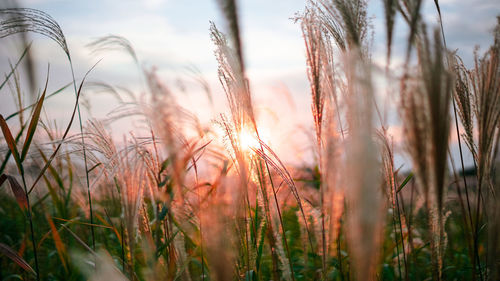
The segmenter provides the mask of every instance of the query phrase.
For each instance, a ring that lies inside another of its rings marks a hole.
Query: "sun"
[[[256,133],[246,128],[245,128],[240,131],[239,136],[239,143],[242,150],[246,152],[249,152],[258,147],[259,147],[259,141],[257,136]]]
[[[255,149],[259,148],[260,146],[259,138],[258,138],[256,133],[252,130],[248,128],[243,128],[238,135],[240,147],[241,147],[242,151],[247,152],[252,152],[254,148]],[[264,128],[259,128],[259,134],[260,138],[263,142],[267,142],[269,139],[268,135],[267,130],[263,129]]]

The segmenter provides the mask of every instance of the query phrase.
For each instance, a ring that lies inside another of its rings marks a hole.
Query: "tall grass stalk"
[[[462,172],[465,168],[460,133],[459,124],[458,126],[457,108],[455,98],[452,98],[453,112],[455,127],[456,134],[458,142],[459,153]],[[439,20],[439,24],[444,48],[447,49],[447,47],[442,18],[440,6],[438,0],[434,0],[435,6],[438,13]],[[472,215],[470,207],[470,200],[468,194],[468,187],[466,178],[464,172],[462,174],[462,175],[466,196],[467,203],[470,219]],[[476,276],[475,272],[476,268],[475,263],[478,262],[480,268],[480,260],[478,259],[479,255],[477,251],[478,250],[474,250],[474,256],[472,257],[473,263],[473,279],[475,280]],[[448,56],[446,60],[447,65],[451,68],[452,66]],[[470,140],[472,136],[470,129],[471,127],[469,125],[467,135],[468,134]],[[465,126],[467,126],[470,124],[466,118]],[[475,238],[475,233],[472,234],[474,240]],[[463,226],[467,229],[467,223]],[[464,102],[462,105],[467,106]],[[460,199],[462,200],[459,192]],[[455,170],[452,171],[455,173]],[[472,220],[471,223],[472,226]]]

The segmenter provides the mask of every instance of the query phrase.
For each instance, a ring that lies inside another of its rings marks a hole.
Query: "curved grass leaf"
[[[34,110],[28,129],[25,142],[24,143],[21,155],[20,161],[22,162],[24,161],[28,151],[34,135],[39,119],[41,111],[45,97],[48,83],[49,76],[47,73],[47,77],[43,93],[39,99],[39,100]]]
[[[20,57],[14,66],[12,67],[10,72],[6,75],[4,80],[0,85],[0,91],[3,87],[14,73],[22,60],[26,55],[28,52],[31,46],[31,43],[27,45]]]
[[[35,272],[27,262],[11,248],[8,246],[2,243],[0,243],[0,253],[4,254],[6,256],[17,264],[25,270],[34,274],[36,274]]]
[[[20,207],[23,211],[27,209],[28,205],[27,201],[26,194],[21,186],[13,176],[2,174],[0,177],[0,186],[7,179],[9,183],[16,200]]]
[[[8,150],[4,159],[1,165],[0,166],[0,174],[4,174],[3,173],[10,158],[10,157],[12,154],[10,150]],[[26,124],[24,124],[21,128],[17,135],[16,134],[15,143],[17,143],[21,137],[23,133],[25,128],[26,128]],[[6,120],[8,120],[7,118]]]
[[[56,248],[58,254],[62,264],[66,272],[68,271],[68,268],[66,260],[67,255],[66,248],[52,219],[48,213],[46,213],[46,217],[50,227],[52,235]]]
[[[24,171],[22,166],[22,162],[20,158],[19,153],[17,149],[16,144],[13,137],[11,132],[3,116],[3,115],[0,114],[0,126],[2,130],[5,140],[6,141],[9,148],[9,149],[14,157],[16,164],[21,175],[23,175]]]

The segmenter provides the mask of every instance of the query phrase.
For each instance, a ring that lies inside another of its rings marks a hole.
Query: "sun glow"
[[[250,152],[254,149],[256,149],[260,147],[260,143],[256,133],[251,129],[249,128],[243,128],[239,134],[239,142],[241,149],[245,152]],[[259,135],[261,140],[266,143],[269,141],[269,135],[268,131],[263,128],[259,128]]]

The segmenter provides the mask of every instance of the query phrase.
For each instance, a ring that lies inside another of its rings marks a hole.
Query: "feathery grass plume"
[[[392,209],[393,231],[395,239],[397,259],[398,261],[398,268],[400,277],[402,277],[400,256],[399,251],[399,241],[397,228],[396,224],[398,224],[401,241],[403,257],[405,278],[408,279],[408,265],[406,255],[406,251],[405,246],[405,242],[403,230],[404,219],[401,215],[399,206],[399,202],[397,180],[397,172],[394,167],[394,151],[392,139],[390,140],[386,129],[383,127],[381,131],[377,131],[377,137],[381,143],[382,169],[383,167],[384,183],[386,196],[389,200]],[[396,222],[396,216],[397,215],[398,219]]]
[[[210,104],[212,110],[213,110],[214,102],[211,88],[208,82],[198,67],[194,65],[186,66],[186,70],[189,77],[202,88],[205,93]]]
[[[0,39],[14,34],[28,32],[34,32],[46,36],[56,42],[69,57],[69,52],[65,37],[58,23],[49,15],[39,10],[26,8],[9,8],[0,10],[0,17],[6,17],[0,23]]]
[[[456,99],[452,98],[455,127],[458,144],[460,160],[462,171],[465,171],[464,160],[461,142],[460,132],[457,115],[457,110]],[[470,108],[466,108],[468,112],[464,114],[466,120],[464,125],[466,132],[466,140],[465,141],[474,157],[475,151],[472,144],[473,137],[472,136],[472,120],[468,119],[470,116],[466,116],[470,113]],[[458,71],[452,66],[456,64],[455,59],[460,57],[448,57],[446,61],[448,66],[454,70],[458,81],[455,87],[455,91],[465,91],[469,89],[457,89],[457,87],[467,87],[463,85],[459,86],[457,84],[463,84],[464,80],[463,73],[459,69]],[[438,14],[439,23],[444,47],[447,49],[446,41],[443,24],[441,10],[438,0],[433,0]],[[465,172],[462,174],[466,197],[471,229],[473,224],[472,219],[472,214],[470,206],[470,201],[468,187]],[[473,281],[476,277],[476,259],[480,265],[478,251],[474,251],[468,243],[472,261],[473,259],[472,265]],[[456,185],[459,198],[463,214],[465,215],[465,209],[461,195],[460,187]],[[464,97],[469,93],[462,93],[462,99],[466,99],[462,102],[467,102],[468,97]],[[467,232],[468,225],[467,221],[464,219],[464,227]],[[449,151],[450,157],[450,163],[453,165],[453,160]],[[454,166],[452,166],[455,178],[457,178]],[[476,236],[471,232],[473,240],[476,241]],[[480,270],[480,276],[482,280],[482,273]],[[474,163],[475,167],[478,164]],[[465,236],[468,237],[468,232]],[[474,248],[476,246],[474,241]],[[464,64],[460,61],[462,65]]]
[[[475,66],[471,73],[471,79],[473,92],[474,106],[474,111],[477,122],[478,137],[476,159],[478,171],[478,189],[484,185],[489,186],[492,193],[496,195],[493,189],[489,178],[490,176],[494,157],[493,152],[499,132],[500,112],[500,17],[498,17],[498,24],[495,30],[494,37],[494,43],[486,53],[480,59],[476,54],[475,61]]]
[[[430,117],[431,131],[432,144],[431,149],[433,160],[435,166],[430,166],[435,170],[432,178],[435,182],[437,204],[440,211],[443,209],[443,196],[446,178],[447,163],[446,156],[449,138],[450,120],[450,116],[449,112],[451,101],[452,84],[453,80],[450,71],[444,65],[444,56],[448,56],[447,51],[443,48],[438,31],[434,31],[434,46],[432,51],[426,35],[424,35],[424,42],[419,42],[418,47],[420,70],[424,84]]]
[[[421,23],[420,25],[421,19],[420,11],[422,4],[423,0],[398,0],[400,1],[397,6],[399,11],[403,18],[407,23],[410,29],[408,37],[406,53],[406,65],[408,65],[411,56],[411,52],[415,42],[415,40],[420,31]]]
[[[105,166],[112,167],[116,167],[118,163],[117,154],[118,156],[117,148],[111,136],[104,126],[102,121],[90,119],[86,128],[86,136],[89,140],[89,151],[93,150],[100,153],[105,157],[102,159],[106,161]],[[101,162],[95,162],[94,164],[96,165]]]
[[[216,46],[215,56],[218,62],[218,73],[219,79],[224,89],[231,113],[232,119],[236,132],[240,133],[243,128],[248,126],[249,128],[254,129],[255,125],[255,121],[250,92],[243,71],[241,60],[235,52],[234,47],[229,45],[229,43],[225,35],[217,29],[215,25],[211,22],[210,31],[212,40]]]
[[[222,119],[224,131],[230,142],[232,151],[237,164],[242,190],[238,191],[242,193],[242,197],[247,191],[246,183],[247,185],[248,171],[246,157],[240,146],[238,136],[244,130],[248,130],[254,134],[256,127],[250,93],[248,89],[242,70],[241,62],[234,50],[229,46],[225,35],[219,31],[213,23],[211,23],[210,30],[212,40],[216,46],[215,54],[219,64],[218,71],[218,76],[227,98],[231,114],[231,124]]]
[[[306,9],[301,24],[306,50],[306,57],[308,69],[308,77],[311,90],[312,102],[312,111],[315,124],[317,145],[319,149],[321,146],[321,134],[325,94],[321,86],[323,78],[322,75],[324,48],[325,41],[321,23],[318,19],[318,17],[313,9]]]
[[[425,26],[422,27],[423,32],[417,43],[419,71],[416,77],[410,79],[406,77],[402,78],[401,105],[401,117],[403,121],[406,141],[406,149],[411,157],[416,174],[417,184],[423,189],[431,234],[431,246],[433,265],[433,278],[440,281],[442,272],[442,260],[444,252],[444,237],[443,204],[447,173],[447,155],[449,138],[451,94],[453,83],[451,72],[444,65],[444,58],[447,54],[441,43],[440,35],[438,30],[434,30],[434,38],[432,46],[425,31]]]
[[[97,81],[93,81],[88,83],[86,89],[93,90],[98,93],[103,93],[108,94],[115,98],[118,103],[125,103],[125,99],[121,96],[122,91],[124,93],[133,100],[135,100],[135,96],[133,96],[133,93],[127,89],[123,87],[112,85],[102,81],[96,82]]]
[[[457,54],[449,57],[449,63],[455,78],[455,85],[453,91],[455,118],[456,120],[456,112],[457,112],[463,126],[465,133],[458,137],[462,137],[472,154],[474,161],[477,159],[475,142],[474,137],[474,102],[470,75],[470,71],[464,66],[463,62]],[[466,238],[468,241],[469,253],[473,268],[473,280],[476,275],[475,273],[477,256],[473,248],[475,234],[473,233],[474,227],[469,192],[464,173],[463,175],[467,207],[466,209],[461,195],[460,186],[457,184],[457,191],[464,216],[464,227],[467,231]],[[463,161],[461,157],[462,170],[464,170]],[[459,130],[457,126],[456,131],[459,136]],[[450,163],[453,165],[453,159]],[[453,171],[456,171],[453,166]],[[457,125],[459,123],[455,120]]]
[[[338,21],[340,17],[335,9],[331,6],[322,2],[318,3],[311,0],[310,3],[310,7],[306,7],[306,11],[309,10],[315,11],[313,13],[317,14],[318,19],[322,22],[323,28],[325,28],[328,32],[337,47],[341,52],[345,52],[347,48],[347,42],[346,35],[342,26],[341,22]],[[295,20],[302,19],[302,17],[297,17]]]
[[[134,158],[125,151],[124,155],[119,155],[119,166],[114,177],[116,178],[116,182],[120,189],[123,220],[125,223],[129,249],[130,261],[130,265],[133,269],[134,265],[133,259],[136,237],[136,232],[138,219],[139,209],[142,203],[142,195],[146,180],[143,173],[144,170],[143,163]]]
[[[91,48],[93,55],[103,51],[112,50],[123,50],[132,57],[135,63],[139,66],[139,61],[137,57],[136,53],[130,42],[125,38],[121,36],[115,35],[108,35],[96,39],[87,45],[87,47]]]
[[[380,140],[381,147],[382,165],[385,184],[387,188],[385,192],[389,200],[394,212],[395,212],[396,208],[396,194],[397,190],[395,174],[394,163],[394,158],[393,145],[391,140],[390,140],[386,130],[382,129],[381,131],[377,131],[377,135],[379,142]]]
[[[455,100],[459,117],[466,133],[462,136],[466,143],[474,158],[476,158],[476,149],[474,139],[474,107],[470,77],[470,72],[464,65],[462,59],[457,55],[450,56],[450,65],[452,66],[455,79],[455,85],[453,93],[453,96]]]
[[[336,92],[335,73],[334,69],[333,50],[330,39],[325,28],[325,21],[332,20],[330,25],[335,24],[334,20],[327,18],[321,20],[318,14],[321,9],[306,8],[306,10],[301,18],[302,31],[306,48],[306,55],[308,70],[308,77],[311,90],[312,102],[312,111],[315,124],[316,140],[316,144],[318,155],[321,174],[327,177],[335,178],[335,170],[331,170],[333,162],[337,161],[335,155],[332,155],[334,149],[332,140],[335,138],[333,112],[337,113],[339,125],[341,122]],[[331,205],[329,189],[334,187],[334,180],[321,185],[320,190],[321,236],[321,250],[323,274],[323,279],[326,279],[326,263],[328,252],[328,245],[327,238],[330,238],[329,223],[329,212],[334,210]],[[324,124],[324,113],[325,105],[329,105],[326,112],[328,119],[326,124]],[[334,212],[334,220],[340,219],[341,212]],[[328,130],[325,134],[323,131],[324,127]],[[331,223],[335,224],[338,222],[332,221]],[[326,158],[325,157],[333,157],[333,159]],[[329,104],[325,102],[329,100]]]
[[[344,136],[344,132],[342,114],[342,110],[343,100],[341,95],[340,97],[338,92],[342,92],[346,87],[343,81],[341,80],[339,70],[337,72],[333,46],[330,38],[325,33],[325,38],[321,56],[322,58],[322,88],[324,92],[326,92],[325,98],[326,98],[325,106],[326,108],[325,112],[327,112],[324,117],[326,119],[323,128],[331,128],[331,132],[327,130],[322,138],[324,139],[333,135],[334,130],[339,130],[343,140]]]
[[[378,261],[379,261],[382,232],[384,225],[384,207],[383,192],[381,188],[381,179],[378,149],[373,138],[373,90],[370,65],[363,61],[359,52],[350,52],[345,62],[348,85],[349,97],[347,101],[347,117],[349,128],[349,134],[346,146],[345,164],[342,171],[345,176],[341,180],[346,193],[346,229],[348,245],[351,254],[355,280],[375,280]]]
[[[352,1],[348,0],[318,0],[321,6],[320,10],[321,16],[326,27],[331,33],[340,50],[344,51],[348,49],[352,50],[357,48],[366,52],[366,39],[368,31],[367,8],[367,4],[366,0],[356,0]]]
[[[477,194],[474,233],[474,252],[478,254],[479,246],[478,236],[479,236],[481,205],[482,198],[489,198],[483,207],[486,213],[487,219],[492,218],[495,211],[495,199],[498,195],[498,188],[494,186],[491,177],[494,167],[495,150],[500,137],[500,130],[499,126],[500,122],[500,17],[497,17],[498,22],[494,32],[494,43],[480,59],[476,53],[474,69],[471,71],[470,78],[472,84],[474,112],[477,123],[477,128],[478,134],[475,163],[477,166]],[[482,276],[481,265],[477,256],[480,276]],[[485,191],[484,188],[488,188],[489,192]]]
[[[138,230],[141,232],[143,240],[147,240],[147,234],[151,232],[148,228],[147,216],[142,209],[146,195],[151,194],[155,184],[154,180],[151,176],[147,160],[144,154],[149,141],[138,141],[135,137],[129,145],[126,140],[124,142],[126,146],[122,149],[118,150],[114,142],[110,136],[105,130],[101,122],[93,120],[90,120],[85,136],[90,140],[87,144],[87,150],[89,159],[95,158],[94,167],[101,165],[102,171],[93,178],[92,187],[97,198],[109,198],[107,206],[97,205],[96,211],[101,213],[103,207],[105,213],[109,210],[117,209],[121,214],[116,214],[125,225],[125,233],[116,236],[121,240],[124,239],[127,241],[128,251],[126,258],[127,262],[127,266],[130,270],[130,278],[134,275],[133,270],[135,266],[136,247],[136,243],[139,239]],[[102,183],[99,189],[94,188],[100,183]],[[75,141],[76,145],[81,146],[81,143]],[[126,271],[125,266],[122,270]]]

